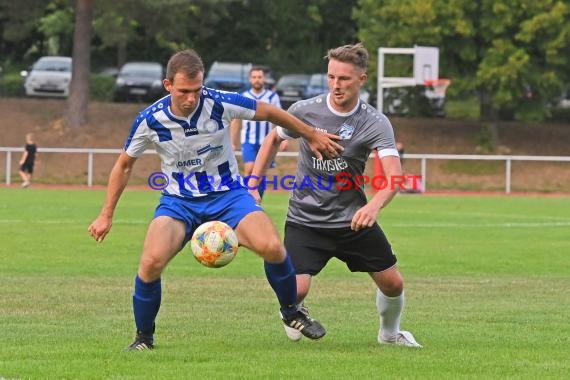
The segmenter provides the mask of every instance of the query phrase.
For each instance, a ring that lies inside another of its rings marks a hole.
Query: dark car
[[[239,92],[249,87],[249,75],[252,64],[248,63],[240,63],[218,62],[217,61],[212,64],[204,81],[204,85],[207,87],[220,90],[227,91]]]
[[[167,94],[162,82],[164,77],[164,68],[160,63],[154,62],[128,62],[122,66],[118,74],[115,85],[114,98],[117,101],[140,101],[151,102],[158,99]]]
[[[306,94],[310,79],[310,75],[304,74],[288,74],[282,76],[277,83],[276,87],[276,91],[280,98],[281,105],[284,109],[288,109],[292,104],[300,100],[308,98]]]
[[[318,73],[316,74],[311,74],[309,82],[306,92],[306,98],[310,98],[324,93],[328,93],[329,90],[328,87],[327,73]]]

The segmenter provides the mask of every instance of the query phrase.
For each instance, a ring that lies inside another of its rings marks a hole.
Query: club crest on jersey
[[[201,133],[215,133],[218,129],[218,122],[213,119],[209,119],[205,121],[204,122],[199,129]]]
[[[339,136],[340,136],[342,140],[347,140],[351,138],[353,134],[355,128],[347,124],[343,123],[339,131]]]

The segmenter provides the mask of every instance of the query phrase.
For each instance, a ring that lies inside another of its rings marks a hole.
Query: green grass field
[[[132,341],[134,330],[131,308],[132,286],[147,225],[159,195],[149,191],[127,191],[118,207],[112,232],[104,243],[96,244],[85,229],[98,212],[105,193],[97,190],[63,190],[0,188],[0,324],[2,328],[0,350],[0,379],[453,379],[506,379],[567,378],[570,371],[570,258],[570,198],[554,197],[398,196],[381,216],[380,221],[394,246],[405,278],[407,303],[401,327],[412,331],[425,348],[418,350],[376,344],[378,322],[372,281],[364,274],[353,274],[337,262],[332,263],[316,279],[308,302],[314,315],[327,327],[328,335],[320,341],[288,342],[277,315],[278,306],[264,275],[261,260],[243,248],[230,266],[218,270],[201,267],[187,250],[174,259],[163,276],[163,304],[157,320],[157,349],[151,352],[122,353],[122,349]],[[265,208],[282,232],[288,194],[271,192],[265,198]]]

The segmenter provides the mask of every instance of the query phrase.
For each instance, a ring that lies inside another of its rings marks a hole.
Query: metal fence
[[[448,160],[503,161],[505,164],[505,193],[511,193],[511,187],[512,165],[513,161],[542,162],[570,162],[570,156],[528,156],[506,155],[467,155],[445,154],[407,154],[405,156],[406,160],[411,159],[415,159],[420,160],[421,175],[424,192],[428,187],[428,160]],[[86,183],[89,187],[93,186],[93,171],[95,155],[106,154],[112,154],[116,155],[120,153],[121,149],[103,149],[81,148],[40,148],[38,148],[38,153],[69,153],[87,155],[87,174]],[[21,147],[0,147],[0,152],[6,152],[5,184],[11,185],[12,167],[12,153],[21,153],[25,149]],[[298,152],[279,152],[277,156],[284,157],[297,157]],[[155,150],[147,150],[144,154],[156,154]],[[242,155],[239,151],[235,154]]]

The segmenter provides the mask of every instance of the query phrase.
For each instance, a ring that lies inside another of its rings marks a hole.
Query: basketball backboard
[[[421,85],[428,81],[439,79],[438,71],[439,57],[439,49],[435,47],[430,47],[416,46],[414,56],[414,75],[415,83]]]
[[[419,46],[415,46],[412,48],[390,48],[380,47],[378,51],[378,72],[377,95],[378,110],[383,111],[383,89],[386,88],[423,85],[427,82],[439,79],[439,48],[435,47]],[[412,55],[413,63],[413,72],[403,77],[385,77],[385,63],[386,55],[399,55],[403,54]]]

